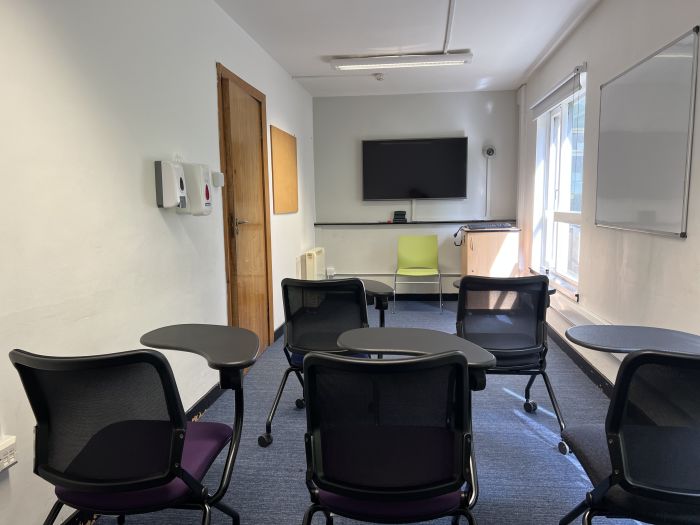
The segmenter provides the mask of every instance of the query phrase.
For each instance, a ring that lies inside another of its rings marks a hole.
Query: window
[[[535,191],[533,246],[533,268],[543,270],[556,280],[564,280],[575,291],[579,276],[579,264],[583,175],[585,92],[581,78],[575,82],[573,93],[537,117],[537,161]],[[584,73],[577,76],[584,77]]]

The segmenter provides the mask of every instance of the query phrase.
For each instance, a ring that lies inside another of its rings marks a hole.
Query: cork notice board
[[[273,185],[274,213],[279,214],[298,212],[298,194],[296,138],[292,135],[270,125],[272,161]]]

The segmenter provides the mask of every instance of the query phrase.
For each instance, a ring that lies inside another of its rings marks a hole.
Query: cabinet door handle
[[[470,250],[472,251],[474,250],[473,245],[473,239],[474,238],[470,237]]]

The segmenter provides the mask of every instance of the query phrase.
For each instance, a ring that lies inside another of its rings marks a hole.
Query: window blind
[[[546,112],[577,92],[584,88],[585,82],[586,63],[581,64],[583,65],[578,66],[565,78],[554,87],[544,96],[534,103],[530,108],[532,112],[532,118],[536,119]]]

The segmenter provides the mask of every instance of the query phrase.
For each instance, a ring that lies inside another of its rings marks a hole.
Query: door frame
[[[226,182],[222,188],[224,242],[227,297],[228,324],[234,327],[234,319],[237,307],[236,296],[231,292],[236,279],[235,261],[232,255],[232,249],[235,250],[235,239],[232,243],[231,219],[234,210],[229,210],[229,193],[234,191],[233,185],[229,183],[228,173],[230,168],[227,164],[228,153],[230,145],[227,141],[226,123],[224,112],[224,98],[222,80],[230,80],[249,95],[260,103],[261,110],[262,162],[263,173],[264,215],[264,223],[266,254],[265,260],[268,302],[268,342],[260,341],[263,349],[274,341],[274,314],[272,288],[272,269],[270,219],[270,193],[268,169],[268,156],[266,106],[266,95],[217,62],[217,90],[220,152],[220,165]]]

